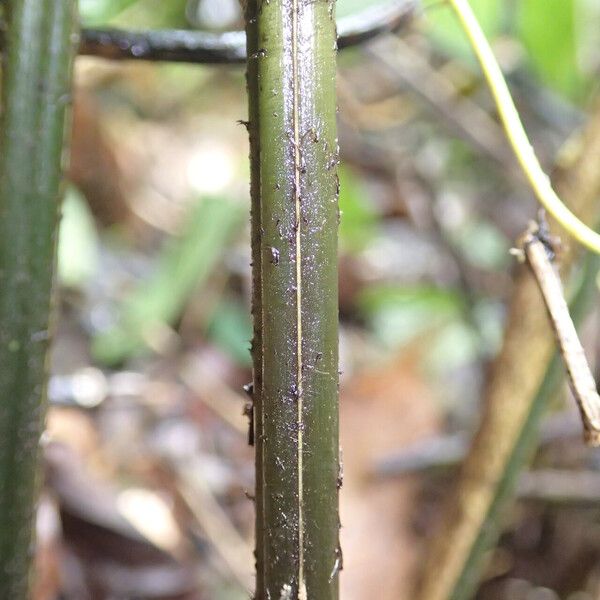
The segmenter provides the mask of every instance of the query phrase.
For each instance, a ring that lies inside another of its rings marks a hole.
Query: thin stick
[[[596,385],[567,305],[559,277],[552,264],[549,254],[549,244],[542,234],[538,225],[533,223],[524,235],[522,243],[524,252],[541,292],[555,332],[561,354],[566,368],[571,389],[580,411],[584,429],[584,436],[586,443],[592,446],[600,446],[600,397],[597,392]]]
[[[246,60],[246,38],[244,30],[235,30],[218,33],[196,30],[158,30],[136,31],[111,28],[90,29],[84,28],[81,32],[79,54],[99,57],[111,60],[131,60],[179,62],[197,64],[243,64]],[[395,0],[379,6],[368,7],[354,14],[341,18],[337,24],[338,35],[337,42],[339,48],[343,49],[359,45],[381,34],[395,32],[405,27],[417,11],[418,0]],[[5,37],[0,26],[0,49],[4,47]]]

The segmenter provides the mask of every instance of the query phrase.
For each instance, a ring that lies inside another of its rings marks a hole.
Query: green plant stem
[[[31,559],[35,500],[37,490],[39,445],[45,412],[46,363],[49,340],[52,288],[58,220],[66,110],[71,98],[72,59],[75,51],[75,3],[71,0],[10,0],[5,4],[8,23],[6,50],[3,56],[2,81],[2,110],[0,128],[0,538],[0,597],[22,600],[28,598],[29,563]]]
[[[334,3],[309,0],[249,1],[246,15],[248,32],[248,79],[251,150],[255,337],[253,345],[255,374],[254,394],[256,459],[257,599],[337,599],[340,552],[338,541],[338,451],[337,250],[337,149],[335,106],[335,30]]]

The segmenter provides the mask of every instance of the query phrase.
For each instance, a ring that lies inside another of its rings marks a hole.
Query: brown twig
[[[554,251],[548,248],[552,241],[545,238],[541,227],[537,223],[532,222],[521,240],[522,250],[540,289],[558,344],[566,369],[572,392],[580,411],[583,423],[586,443],[593,446],[600,446],[600,397],[597,392],[595,381],[588,363],[565,299],[561,282],[548,254]]]

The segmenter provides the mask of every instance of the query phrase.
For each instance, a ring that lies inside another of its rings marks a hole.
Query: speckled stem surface
[[[2,58],[2,110],[0,120],[0,599],[23,600],[29,598],[29,570],[33,552],[33,531],[38,475],[39,444],[45,412],[46,360],[49,341],[51,298],[58,216],[66,106],[70,100],[72,63],[76,42],[74,38],[75,4],[73,0],[8,0],[5,4],[8,23],[6,48]]]
[[[334,2],[325,0],[251,0],[247,6],[248,78],[251,154],[255,338],[253,343],[256,464],[256,516],[257,600],[333,599],[338,597],[338,574],[340,566],[338,499],[339,473],[338,444],[338,330],[337,256],[338,196],[335,85],[336,44]]]

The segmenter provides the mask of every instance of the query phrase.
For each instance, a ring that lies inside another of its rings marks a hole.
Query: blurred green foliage
[[[155,272],[149,279],[140,283],[121,303],[117,320],[113,327],[99,333],[93,341],[92,350],[96,360],[106,364],[118,364],[145,351],[164,330],[164,325],[174,325],[194,290],[198,290],[207,280],[224,254],[226,248],[235,232],[241,226],[245,212],[242,205],[220,198],[204,198],[192,208],[182,236],[168,241],[159,255]]]
[[[95,272],[98,262],[99,242],[94,220],[87,203],[77,189],[71,186],[67,190],[63,201],[58,248],[58,273],[61,283],[70,287],[82,287]]]
[[[511,245],[506,237],[491,222],[479,219],[470,219],[451,234],[452,240],[463,256],[471,265],[488,270],[498,270],[508,268],[510,261],[509,249]]]
[[[108,21],[139,0],[80,0],[79,8],[82,20],[85,24],[91,26],[101,24]]]
[[[336,7],[336,13],[338,17],[346,16],[355,13],[371,6],[375,6],[382,3],[381,0],[337,0]]]
[[[183,28],[189,25],[186,20],[185,13],[186,0],[170,0],[166,2],[162,0],[80,0],[80,11],[82,22],[88,26],[96,26],[104,24],[111,24],[139,29],[146,27],[172,27]]]
[[[247,367],[251,367],[250,344],[252,333],[252,325],[247,305],[234,298],[227,297],[221,300],[215,308],[210,320],[207,330],[207,337],[218,347],[225,352],[239,364]]]
[[[518,23],[520,36],[528,55],[530,63],[542,81],[571,98],[580,98],[585,82],[585,78],[578,61],[578,55],[581,50],[581,42],[577,35],[584,32],[576,28],[576,14],[578,2],[574,0],[529,0],[521,2]]]
[[[376,212],[370,202],[369,196],[361,179],[347,167],[343,165],[339,168],[340,190],[339,200],[340,216],[340,244],[342,251],[357,252],[362,250],[373,240],[377,233],[378,219]]]
[[[416,336],[432,329],[445,325],[459,317],[462,311],[463,299],[458,291],[429,285],[410,286],[390,283],[370,286],[361,292],[357,302],[359,311],[367,321],[377,338],[387,346],[393,348],[408,342]]]

